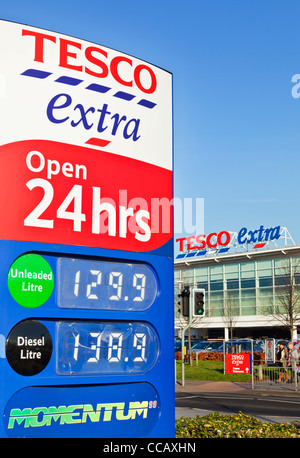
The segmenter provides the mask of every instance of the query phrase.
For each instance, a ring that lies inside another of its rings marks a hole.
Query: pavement
[[[256,384],[254,388],[252,388],[252,382],[209,381],[193,380],[186,380],[183,387],[181,381],[177,380],[175,384],[175,392],[194,393],[212,392],[225,393],[235,392],[247,394],[256,394],[288,396],[300,396],[300,384],[298,381],[298,390],[295,389],[294,385],[281,383],[279,384],[273,383],[269,385],[265,384],[260,385]]]
[[[300,400],[300,385],[297,390],[292,386],[283,385],[259,386],[252,389],[252,382],[228,382],[224,381],[220,382],[210,381],[186,380],[183,387],[180,380],[175,383],[175,393],[182,393],[193,396],[204,393],[227,394],[235,393],[236,394],[248,396],[285,396],[292,397],[296,396]],[[197,415],[202,416],[208,415],[211,411],[196,408],[180,407],[176,407],[175,412],[176,419],[183,417],[193,417]],[[300,412],[298,417],[264,416],[265,417],[255,416],[255,417],[261,420],[273,423],[291,423],[296,421],[300,421]],[[221,414],[228,414],[228,412],[218,412]]]
[[[175,384],[175,392],[194,392],[192,393],[201,392],[218,392],[222,393],[229,392],[240,392],[252,390],[252,382],[228,382],[224,381],[220,382],[212,381],[190,380],[186,380],[183,387],[180,381]]]

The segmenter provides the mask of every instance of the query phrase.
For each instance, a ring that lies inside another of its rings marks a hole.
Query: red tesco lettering
[[[205,248],[206,246],[210,248],[214,248],[218,246],[224,246],[228,245],[231,239],[230,233],[227,231],[222,231],[218,233],[211,233],[207,236],[203,235],[192,236],[180,238],[176,239],[176,242],[179,242],[179,250],[182,251],[184,250],[184,242],[186,242],[186,251],[195,250],[200,250]],[[194,243],[198,243],[200,245],[194,245]]]
[[[120,55],[113,57],[108,63],[108,53],[104,50],[95,46],[88,46],[84,51],[84,56],[82,53],[82,44],[65,38],[59,38],[59,55],[58,66],[65,68],[86,73],[97,78],[105,78],[110,74],[119,84],[129,87],[133,87],[133,84],[144,93],[149,94],[154,93],[157,87],[157,80],[154,72],[148,65],[142,64],[138,65],[134,68],[133,60],[128,57]],[[57,44],[56,37],[51,35],[30,30],[22,29],[22,36],[30,36],[34,37],[34,61],[44,63],[45,53],[46,55],[47,42]],[[126,68],[126,74],[132,75],[125,80],[124,72],[124,68]],[[121,69],[123,67],[123,76]]]

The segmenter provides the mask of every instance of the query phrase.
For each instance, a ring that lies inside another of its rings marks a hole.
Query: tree
[[[231,348],[233,348],[233,333],[238,317],[239,308],[236,301],[237,301],[236,296],[231,292],[233,291],[226,291],[226,297],[225,301],[224,306],[223,320],[225,325],[229,330],[230,332]]]
[[[277,275],[274,276],[275,280],[275,307],[274,311],[275,313],[273,317],[279,321],[284,326],[289,329],[292,342],[293,340],[293,332],[297,325],[300,324],[300,259],[291,256],[282,261],[282,266],[276,269]]]

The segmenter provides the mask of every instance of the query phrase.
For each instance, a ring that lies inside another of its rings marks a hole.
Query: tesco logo
[[[223,246],[228,245],[231,239],[230,233],[226,231],[224,231],[217,233],[211,233],[207,236],[201,235],[186,237],[176,239],[176,242],[179,242],[179,250],[182,251],[184,250],[184,242],[186,242],[186,250],[193,250],[197,249],[198,250],[206,248],[206,246],[209,248],[214,248],[218,246]]]
[[[157,80],[154,72],[149,66],[144,64],[134,65],[133,60],[127,56],[119,55],[109,59],[108,52],[97,46],[88,46],[83,49],[82,43],[64,38],[57,39],[55,36],[35,31],[23,29],[22,36],[28,36],[33,37],[34,51],[34,61],[43,63],[47,57],[46,52],[49,42],[56,46],[57,50],[58,65],[61,67],[85,73],[97,78],[106,78],[110,73],[114,80],[123,86],[130,87],[134,86],[144,93],[149,94],[154,93],[157,87]]]
[[[231,234],[227,231],[222,231],[218,233],[211,233],[207,236],[201,235],[186,237],[176,239],[176,242],[179,242],[179,250],[184,251],[184,243],[186,243],[186,251],[195,250],[200,250],[206,248],[215,248],[221,246],[225,246],[229,244],[231,240]],[[276,240],[280,238],[281,226],[266,228],[262,225],[257,230],[249,230],[245,227],[241,228],[237,235],[237,244],[240,245],[247,243],[255,244],[254,248],[262,248],[267,242]]]

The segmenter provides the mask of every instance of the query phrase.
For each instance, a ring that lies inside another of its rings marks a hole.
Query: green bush
[[[201,361],[205,360],[216,361],[223,361],[223,352],[200,352],[198,355],[198,360]],[[265,358],[265,354],[263,353],[253,353],[253,360],[254,360],[256,364],[261,364],[264,362]],[[177,351],[179,352],[175,352],[175,360],[181,360],[182,356],[181,352]],[[196,353],[192,351],[192,360],[196,360]],[[249,354],[252,352],[250,352],[243,351],[238,354]],[[186,355],[184,360],[188,361],[189,357],[190,356]]]
[[[281,424],[275,424],[267,423],[241,413],[234,415],[222,415],[217,412],[215,412],[202,417],[198,416],[191,418],[183,417],[177,420],[175,424],[175,430],[176,438],[300,438],[300,422]]]

